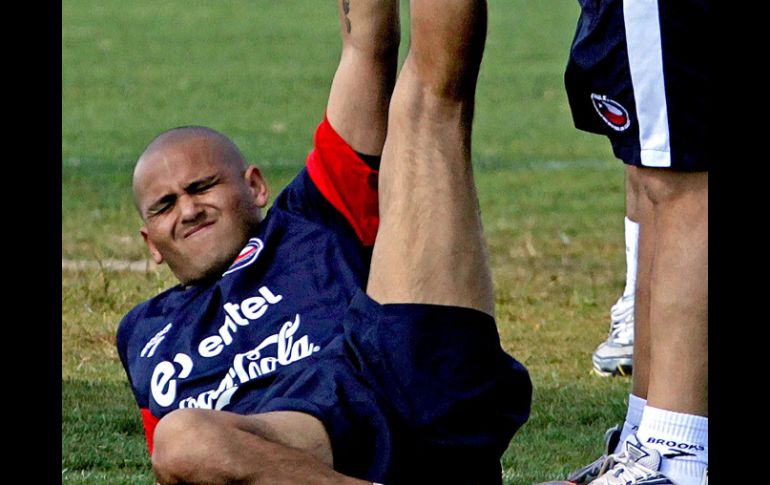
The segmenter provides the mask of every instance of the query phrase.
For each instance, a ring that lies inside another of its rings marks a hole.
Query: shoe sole
[[[614,368],[605,366],[601,367],[594,361],[592,371],[593,373],[602,377],[608,377],[619,376],[624,377],[632,375],[632,364],[627,364],[623,363],[617,364]]]

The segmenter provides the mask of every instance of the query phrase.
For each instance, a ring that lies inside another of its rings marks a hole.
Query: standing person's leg
[[[710,63],[703,45],[710,40],[711,11],[707,3],[685,1],[674,10],[653,1],[623,1],[626,41],[639,128],[640,166],[637,170],[640,190],[640,247],[637,292],[637,320],[633,393],[647,399],[636,436],[649,453],[661,455],[660,471],[678,485],[699,484],[708,464],[708,169],[712,157],[708,141],[713,138],[711,116]],[[625,450],[631,451],[630,438]]]
[[[648,320],[649,334],[644,340],[649,342],[649,348],[644,354],[649,362],[649,371],[634,377],[634,390],[648,399],[648,405],[708,416],[707,383],[708,259],[708,172],[684,173],[650,169],[639,169],[646,201],[651,210],[643,219],[641,231],[645,244],[642,265],[649,273],[649,282],[643,286],[649,291],[649,301],[644,320]]]
[[[643,445],[657,450],[663,457],[661,472],[678,484],[698,483],[708,463],[708,172],[686,173],[655,169],[639,169],[644,208],[640,228],[641,232],[639,298],[638,342],[636,358],[644,372],[634,373],[633,393],[647,399],[637,435]]]
[[[626,441],[619,444],[616,455],[591,485],[612,485],[632,483],[655,476],[661,485],[701,485],[708,462],[708,172],[682,172],[653,168],[635,168],[639,189],[640,242],[637,279],[634,366],[632,389],[632,411],[638,419],[638,430],[627,434]]]
[[[639,248],[635,303],[634,360],[632,392],[636,406],[642,409],[637,432],[629,436],[617,455],[599,462],[606,465],[594,485],[647,482],[653,474],[657,483],[683,485],[700,484],[708,465],[707,334],[708,306],[708,238],[707,211],[709,150],[711,119],[710,61],[703,46],[710,40],[711,11],[708,3],[684,0],[673,9],[653,0],[626,0],[583,8],[572,55],[579,60],[600,59],[594,66],[596,71],[582,71],[583,63],[571,63],[567,73],[573,73],[574,102],[581,99],[608,102],[624,114],[622,125],[609,123],[608,135],[617,156],[632,166],[638,184]],[[588,131],[601,132],[587,104],[575,114]],[[613,92],[617,73],[630,74],[628,89]],[[616,51],[615,70],[605,71],[603,54]],[[598,104],[593,104],[604,123],[609,122]]]
[[[380,174],[380,228],[374,248],[367,294],[380,303],[426,303],[469,307],[493,315],[494,305],[490,273],[471,164],[471,136],[475,91],[486,35],[486,4],[482,1],[414,0],[411,5],[411,46],[394,90]]]

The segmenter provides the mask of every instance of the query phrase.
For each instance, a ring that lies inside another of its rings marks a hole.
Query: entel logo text
[[[269,304],[274,304],[282,300],[282,296],[273,294],[267,287],[263,286],[258,291],[261,296],[256,296],[245,299],[239,304],[227,302],[223,307],[227,315],[217,334],[204,338],[197,347],[199,355],[207,358],[219,355],[226,346],[232,343],[233,339],[231,333],[236,333],[239,326],[247,326],[253,321],[263,316],[267,310]]]

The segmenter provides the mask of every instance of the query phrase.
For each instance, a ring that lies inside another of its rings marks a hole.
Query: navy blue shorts
[[[245,404],[255,413],[282,410],[300,411],[313,415],[323,422],[330,437],[336,470],[346,475],[392,485],[402,483],[501,484],[500,459],[515,432],[522,426],[529,416],[532,388],[526,368],[502,350],[494,319],[489,315],[470,309],[438,305],[406,304],[380,305],[360,291],[352,300],[344,321],[345,332],[321,352],[287,368],[278,375],[257,403]]]
[[[714,135],[711,131],[713,111],[712,82],[713,49],[709,47],[716,35],[711,28],[712,15],[707,0],[680,0],[669,2],[650,0],[581,0],[581,12],[565,75],[565,84],[575,126],[584,131],[606,135],[610,140],[615,156],[633,166],[666,168],[683,171],[708,171],[709,159],[713,157]]]

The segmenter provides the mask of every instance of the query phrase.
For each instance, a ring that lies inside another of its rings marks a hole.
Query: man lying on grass
[[[422,483],[501,484],[500,458],[514,433],[528,418],[532,387],[526,369],[502,350],[495,323],[492,287],[470,160],[470,146],[475,90],[486,34],[486,4],[482,1],[413,0],[411,8],[411,49],[396,81],[399,38],[398,1],[342,1],[339,8],[343,48],[324,118],[317,129],[306,166],[278,197],[263,218],[269,190],[259,169],[249,164],[226,136],[205,127],[181,127],[164,132],[151,142],[137,162],[133,183],[135,201],[144,222],[141,232],[156,263],[166,262],[181,283],[136,307],[123,320],[118,331],[119,352],[142,415],[155,473],[160,483]]]

